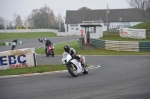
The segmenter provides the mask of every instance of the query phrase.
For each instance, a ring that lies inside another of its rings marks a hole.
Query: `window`
[[[96,27],[94,27],[94,33],[96,33]]]
[[[89,30],[90,33],[96,33],[96,27],[90,27]]]
[[[78,24],[70,24],[70,27],[78,27]]]

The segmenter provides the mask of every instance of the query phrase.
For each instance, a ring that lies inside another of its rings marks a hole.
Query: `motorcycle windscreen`
[[[69,53],[65,52],[63,54],[63,59],[67,59],[66,58],[68,54]]]
[[[66,61],[69,62],[72,58],[70,54],[68,54],[66,58]]]

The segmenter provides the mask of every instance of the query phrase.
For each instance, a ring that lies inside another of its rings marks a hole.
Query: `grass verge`
[[[111,33],[104,32],[103,38],[99,38],[102,40],[107,40],[120,41],[150,41],[150,38],[144,39],[138,39],[130,38],[126,38],[120,37],[120,36],[119,32],[109,32]]]
[[[83,50],[78,48],[78,42],[77,41],[73,41],[71,42],[63,43],[55,45],[55,50],[54,48],[55,55],[62,55],[64,51],[63,48],[64,45],[67,44],[71,47],[75,48],[78,53],[78,54],[83,55],[150,55],[150,52],[136,52],[122,51],[115,51],[102,49],[96,48],[89,49],[85,49]],[[36,53],[41,54],[45,54],[44,49],[45,48],[38,48],[40,49],[36,49]]]
[[[43,65],[34,67],[22,68],[10,69],[4,70],[0,70],[0,76],[13,75],[24,74],[35,73],[39,73],[48,72],[62,70],[66,70],[65,66],[61,65],[44,65],[42,66]]]
[[[131,28],[138,29],[150,29],[150,20],[147,21],[142,23],[141,23],[131,27]]]
[[[4,43],[2,42],[0,42],[0,46],[4,46]]]
[[[26,33],[0,33],[0,39],[5,39],[18,38],[30,38],[43,37],[56,37],[57,36],[56,33],[48,32],[41,32],[35,33],[37,32],[33,33],[35,32],[30,32]]]

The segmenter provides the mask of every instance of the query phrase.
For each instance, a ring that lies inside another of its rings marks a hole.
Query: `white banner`
[[[146,39],[146,29],[131,29],[127,28],[124,28],[120,29],[120,36],[123,37],[133,38],[140,39]]]
[[[36,65],[35,49],[34,48],[28,48],[24,49],[20,49],[7,51],[0,52],[0,70],[11,69],[18,68],[31,67],[36,66]]]

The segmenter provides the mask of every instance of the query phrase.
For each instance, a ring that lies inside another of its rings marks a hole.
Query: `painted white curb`
[[[53,71],[49,72],[37,73],[24,74],[14,75],[0,76],[0,80],[2,78],[7,78],[20,77],[27,77],[32,76],[43,75],[50,74],[61,73],[68,72],[68,70],[63,70],[59,71]],[[98,65],[92,65],[87,68],[92,69],[100,68],[102,66]]]

